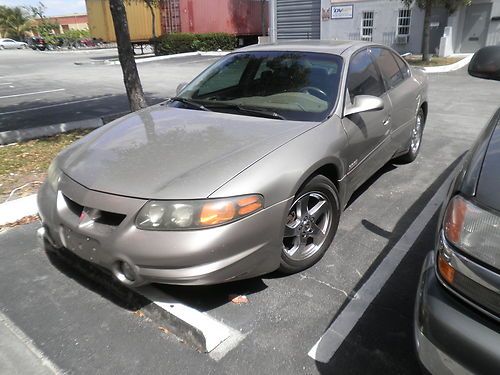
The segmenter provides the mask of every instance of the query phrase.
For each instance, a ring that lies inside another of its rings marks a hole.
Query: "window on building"
[[[410,31],[411,9],[399,9],[397,24],[397,35],[400,36],[408,36],[410,33]]]
[[[361,35],[361,40],[368,41],[372,41],[373,30],[374,20],[374,12],[372,11],[363,11],[362,14]]]

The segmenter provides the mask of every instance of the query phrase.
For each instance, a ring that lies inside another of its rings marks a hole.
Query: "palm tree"
[[[17,39],[23,39],[25,35],[25,32],[30,30],[31,26],[31,20],[28,14],[23,8],[19,7],[10,7],[0,6],[0,31],[6,36]]]

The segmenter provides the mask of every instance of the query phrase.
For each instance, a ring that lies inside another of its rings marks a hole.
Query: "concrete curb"
[[[433,74],[434,73],[442,73],[454,71],[462,68],[467,65],[468,65],[472,58],[473,54],[469,54],[466,56],[461,60],[455,63],[447,65],[442,66],[428,67],[421,67],[422,71],[423,70],[427,73]]]
[[[79,129],[94,129],[125,115],[129,113],[128,111],[114,114],[108,115],[102,117],[63,123],[31,128],[15,130],[0,132],[0,145],[5,145],[17,142],[20,142],[43,137],[46,137]]]
[[[0,225],[4,225],[6,224],[13,223],[27,216],[38,214],[37,195],[35,194],[24,197],[11,201],[0,204]]]
[[[0,145],[4,145],[38,138],[50,136],[78,129],[89,129],[98,128],[104,124],[103,118],[92,118],[94,119],[83,120],[64,123],[50,125],[33,128],[15,130],[0,132]]]
[[[56,53],[60,54],[83,53],[90,53],[98,51],[109,51],[116,50],[117,52],[117,47],[110,47],[108,48],[101,48],[85,49],[65,50],[52,50],[38,51],[39,53],[52,54]]]
[[[149,313],[155,315],[159,314],[161,318],[165,319],[169,329],[176,335],[201,351],[205,353],[210,353],[212,358],[217,360],[223,357],[226,353],[237,345],[245,336],[240,332],[220,322],[206,314],[184,304],[180,301],[166,294],[159,289],[150,285],[134,289],[134,291],[153,303],[146,307]],[[218,347],[227,342],[232,342],[231,347]]]
[[[195,52],[191,52],[175,54],[162,56],[158,56],[150,57],[146,58],[136,59],[136,64],[151,62],[166,60],[173,59],[181,57],[198,56],[213,56],[215,57],[220,56],[224,56],[230,53],[230,51],[210,51],[206,52],[199,51]],[[120,65],[120,62],[116,60],[104,60],[104,65]]]

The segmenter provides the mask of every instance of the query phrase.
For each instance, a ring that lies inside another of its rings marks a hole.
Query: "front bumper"
[[[420,278],[415,307],[414,330],[417,353],[420,361],[428,371],[434,374],[498,374],[500,370],[500,327],[498,323],[487,317],[461,301],[447,290],[437,278],[435,268],[435,252],[430,252],[425,261]]]
[[[65,247],[81,258],[111,270],[118,279],[127,285],[138,285],[148,282],[189,285],[215,284],[258,276],[279,268],[284,215],[290,200],[283,201],[236,222],[218,227],[191,231],[147,231],[137,229],[134,223],[135,216],[146,200],[113,195],[89,190],[63,174],[57,193],[47,184],[43,185],[38,194],[39,210],[43,225],[43,235],[54,247]],[[68,198],[82,206],[119,214],[124,218],[118,225],[95,222],[81,224],[79,217],[68,202]],[[134,275],[134,281],[123,277],[122,268],[123,262],[130,266]]]

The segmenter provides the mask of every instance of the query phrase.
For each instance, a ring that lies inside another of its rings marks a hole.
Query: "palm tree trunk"
[[[123,0],[110,0],[110,9],[113,20],[117,43],[120,63],[122,68],[125,86],[131,111],[136,111],[146,107],[147,105],[144,95],[143,90],[134,57],[134,53],[130,37],[127,18]]]
[[[423,32],[422,49],[422,61],[429,62],[431,59],[429,48],[430,44],[430,24],[432,9],[432,0],[426,0],[425,5]]]

